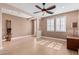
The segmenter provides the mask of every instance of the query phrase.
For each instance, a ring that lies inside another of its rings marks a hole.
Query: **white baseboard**
[[[27,36],[23,36],[15,37],[11,38],[12,40],[19,39],[32,36],[34,35],[25,35]],[[6,41],[6,39],[3,39],[3,41]]]
[[[10,38],[13,40],[16,39],[19,39],[32,36],[33,35],[25,35],[27,36],[22,36]]]
[[[66,39],[56,38],[50,37],[42,36],[42,37],[50,39],[54,39],[64,41],[68,41]]]

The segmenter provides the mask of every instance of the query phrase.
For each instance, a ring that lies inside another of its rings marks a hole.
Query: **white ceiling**
[[[47,3],[46,6],[46,8],[50,6],[55,4],[56,6],[56,8],[50,11],[54,12],[55,13],[51,15],[53,15],[66,12],[74,10],[78,10],[79,8],[79,3]],[[40,5],[38,6],[42,7],[42,4],[40,3],[10,3],[8,4],[18,8],[31,14],[36,17],[41,17],[42,15],[42,13],[33,14],[33,12],[38,11],[40,10],[36,8],[35,5]],[[52,16],[49,14],[45,14],[45,16]]]

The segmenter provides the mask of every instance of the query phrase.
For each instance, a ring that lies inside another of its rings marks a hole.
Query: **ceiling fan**
[[[44,8],[39,7],[41,6],[35,5],[35,7],[41,10],[39,11],[34,12],[34,14],[42,12],[44,13],[53,14],[55,12],[49,11],[56,8],[56,5],[51,6],[47,8],[45,8],[46,3],[42,3],[43,7]]]

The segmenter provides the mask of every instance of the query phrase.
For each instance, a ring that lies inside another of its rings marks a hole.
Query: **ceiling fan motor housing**
[[[42,11],[46,11],[46,9],[42,9]]]

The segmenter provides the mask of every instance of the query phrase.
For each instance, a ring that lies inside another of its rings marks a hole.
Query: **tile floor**
[[[69,50],[66,48],[66,41],[62,41],[65,39],[61,40],[52,38],[54,39],[52,39],[44,38],[44,37],[37,39],[36,38],[31,36],[32,37],[29,37],[18,39],[13,40],[9,42],[4,41],[3,44],[3,48],[4,49],[0,50],[0,55],[76,55],[79,54],[75,51]]]

